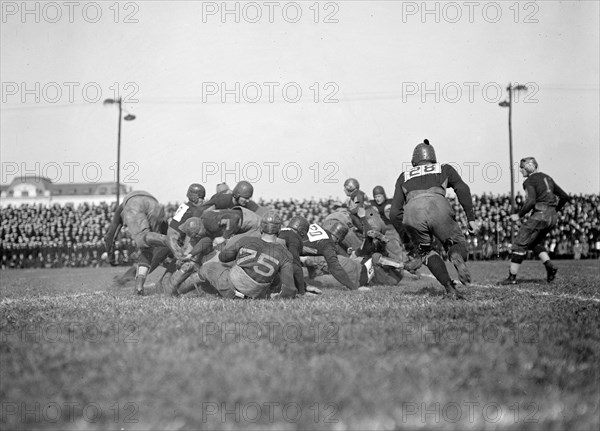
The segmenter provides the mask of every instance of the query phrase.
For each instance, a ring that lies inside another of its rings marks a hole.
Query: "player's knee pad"
[[[449,255],[451,255],[456,253],[460,255],[461,255],[464,260],[467,260],[468,255],[468,251],[466,245],[461,243],[454,243],[454,241],[450,247],[445,250],[447,250]]]
[[[539,244],[533,248],[533,251],[535,255],[539,255],[540,253],[547,252],[546,248],[543,245]]]
[[[524,260],[526,256],[526,252],[524,251],[516,250],[512,252],[511,261],[512,263],[521,264]]]
[[[417,248],[418,251],[421,256],[425,257],[430,253],[432,252],[433,248],[433,244],[431,243],[422,243],[418,245]]]
[[[441,257],[435,250],[430,250],[429,252],[423,255],[422,254],[423,263],[427,266],[429,267],[428,262],[429,259],[434,256]]]

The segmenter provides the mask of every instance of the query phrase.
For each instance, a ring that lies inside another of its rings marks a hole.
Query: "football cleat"
[[[509,273],[509,276],[504,280],[500,282],[499,281],[499,285],[516,285],[517,283],[516,274],[513,274]]]
[[[547,282],[550,283],[555,280],[557,272],[558,272],[558,268],[554,267],[546,267],[547,277]]]
[[[454,253],[450,256],[450,260],[455,267],[458,273],[460,281],[464,286],[471,282],[471,276],[467,266],[462,256],[458,253]]]
[[[464,300],[465,298],[456,288],[458,282],[454,280],[450,280],[446,286],[445,285],[446,292],[445,297],[449,299],[456,300]]]

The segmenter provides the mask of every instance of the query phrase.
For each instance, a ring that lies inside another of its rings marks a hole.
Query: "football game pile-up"
[[[469,187],[451,165],[438,163],[433,146],[426,139],[413,150],[412,168],[400,174],[392,198],[388,198],[382,186],[374,187],[372,200],[361,190],[358,180],[350,178],[343,183],[347,201],[336,208],[321,224],[312,223],[297,214],[285,223],[278,212],[253,202],[254,187],[248,181],[240,181],[232,190],[224,183],[217,186],[217,193],[205,202],[206,190],[201,184],[191,184],[187,191],[188,202],[181,204],[167,224],[164,207],[147,191],[133,191],[126,195],[116,210],[105,238],[107,260],[115,265],[115,239],[124,225],[139,251],[138,264],[116,279],[120,285],[135,278],[135,293],[143,296],[146,276],[160,266],[166,267],[158,285],[167,295],[178,296],[190,292],[219,295],[225,298],[292,298],[298,295],[318,295],[322,291],[317,287],[340,285],[349,290],[369,291],[369,285],[397,285],[402,280],[404,270],[418,277],[418,269],[424,264],[444,288],[449,299],[465,299],[458,288],[459,282],[451,278],[441,254],[445,254],[457,271],[460,283],[469,285],[471,277],[467,264],[467,241],[454,216],[454,212],[445,196],[447,187],[453,188],[466,216],[470,233],[477,233],[481,225],[475,216]],[[528,250],[540,258],[546,269],[548,283],[552,282],[558,273],[543,245],[546,236],[557,223],[557,213],[570,199],[549,175],[539,172],[536,160],[532,156],[521,160],[521,173],[526,179],[523,185],[527,198],[519,212],[509,216],[514,221],[530,215],[521,226],[512,248],[512,255],[508,278],[500,284],[517,284],[516,276]]]

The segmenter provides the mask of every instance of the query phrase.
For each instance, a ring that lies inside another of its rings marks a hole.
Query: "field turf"
[[[225,300],[193,293],[174,300],[149,287],[146,298],[133,296],[133,286],[113,287],[111,278],[125,268],[3,271],[0,275],[0,429],[11,429],[141,429],[277,429],[360,430],[429,429],[484,429],[597,430],[600,426],[600,269],[598,261],[557,261],[560,271],[554,284],[544,283],[545,272],[540,262],[526,262],[521,269],[519,286],[498,287],[493,284],[506,277],[508,262],[470,262],[475,285],[464,289],[466,301],[449,301],[442,296],[442,288],[424,271],[420,280],[407,276],[398,287],[379,286],[365,293],[328,289],[319,297],[272,301]],[[146,283],[155,283],[159,274],[153,274]]]

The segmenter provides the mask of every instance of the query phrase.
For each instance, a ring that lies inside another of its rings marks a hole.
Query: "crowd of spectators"
[[[60,206],[24,205],[2,209],[2,221],[0,226],[1,254],[0,269],[103,266],[107,264],[101,257],[104,250],[103,237],[111,221],[115,208],[114,204],[83,204],[76,207],[72,205]],[[573,195],[571,203],[560,212],[558,224],[548,237],[546,244],[552,259],[575,259],[598,258],[600,254],[600,224],[599,219],[600,195]],[[473,196],[476,218],[482,221],[482,231],[476,236],[468,236],[471,258],[476,260],[505,259],[509,257],[511,241],[511,229],[518,229],[518,223],[512,224],[508,216],[512,213],[509,195],[490,195]],[[283,219],[287,220],[296,215],[302,215],[312,222],[322,222],[340,201],[329,199],[258,200],[259,204],[279,210]],[[129,265],[136,260],[134,245],[124,229],[119,236],[116,250],[118,264]],[[450,198],[459,222],[466,234],[466,216],[456,199]],[[172,216],[177,208],[177,204],[167,204],[167,215]],[[517,195],[516,204],[519,209],[523,202],[522,195]]]

